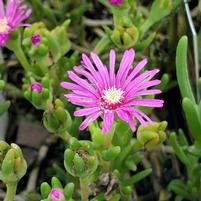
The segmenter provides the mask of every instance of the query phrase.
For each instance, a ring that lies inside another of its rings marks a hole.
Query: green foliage
[[[178,6],[181,1],[182,0],[173,0],[175,1],[169,0],[154,0],[154,1],[151,8],[150,12],[147,19],[146,19],[144,23],[140,28],[141,33],[143,36],[145,32],[152,26],[156,23],[160,21],[160,20],[168,15]]]
[[[184,132],[181,130],[179,130],[179,137],[178,135],[179,140],[178,141],[176,135],[173,131],[170,136],[170,143],[173,148],[175,153],[181,162],[186,166],[187,172],[187,177],[186,181],[178,180],[178,179],[171,181],[168,187],[168,190],[173,192],[177,194],[181,197],[187,200],[198,200],[200,196],[200,185],[201,187],[200,178],[200,160],[201,154],[200,150],[201,144],[201,130],[200,107],[200,102],[198,105],[195,100],[195,99],[190,82],[188,74],[187,61],[187,50],[188,40],[186,36],[183,36],[180,40],[178,44],[176,58],[176,64],[177,78],[181,94],[183,99],[182,102],[183,109],[185,114],[188,127],[193,139],[193,145],[190,146],[187,140],[186,140]]]

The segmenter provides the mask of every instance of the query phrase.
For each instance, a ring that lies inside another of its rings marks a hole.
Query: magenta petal
[[[107,69],[106,68],[103,64],[100,59],[95,53],[91,52],[91,54],[90,54],[92,59],[98,70],[102,79],[102,81],[104,84],[105,88],[109,87],[109,80],[108,73],[106,73]]]
[[[132,117],[130,113],[123,109],[121,110],[116,111],[119,118],[125,122],[126,123],[128,123],[132,131],[134,132],[136,129],[133,118]]]
[[[145,89],[150,87],[155,86],[161,83],[161,81],[159,80],[151,80],[151,81],[144,83],[142,83],[137,87],[136,88],[138,91],[142,89]]]
[[[66,94],[64,95],[65,97],[70,99],[73,100],[73,99],[87,102],[92,102],[95,101],[93,102],[97,101],[93,99],[93,98],[85,96],[79,95],[72,93],[70,94]]]
[[[99,91],[101,91],[101,87],[99,86],[97,81],[90,73],[79,67],[76,66],[73,68],[75,72],[86,77],[93,85],[99,89]]]
[[[92,107],[94,108],[90,108],[80,109],[74,112],[74,116],[85,116],[90,115],[100,110],[100,108],[98,107]]]
[[[120,119],[127,123],[128,123],[128,118],[129,120],[128,113],[122,110],[119,110],[115,112],[117,113],[117,114]]]
[[[125,97],[128,99],[137,97],[136,96],[136,93],[141,90],[146,89],[153,86],[160,84],[162,82],[159,80],[151,80],[153,81],[139,83],[132,87],[133,88],[127,89],[130,90],[126,93]]]
[[[130,85],[124,85],[123,88],[125,91],[129,91],[130,90],[134,88],[132,87],[135,87],[148,82],[152,77],[154,77],[155,74],[159,72],[157,68],[156,70],[149,71],[145,71],[145,72],[138,76],[133,80],[128,84]]]
[[[81,106],[93,107],[97,106],[97,101],[92,99],[88,97],[85,97],[74,94],[67,94],[63,95],[68,99],[68,101],[74,104]]]
[[[9,38],[10,34],[0,34],[0,47],[1,47],[5,46]]]
[[[135,110],[146,120],[151,124],[154,125],[154,123],[146,114],[141,111],[137,109]]]
[[[127,74],[129,71],[131,65],[132,65],[135,55],[135,53],[133,49],[132,49],[125,51],[125,52],[122,58],[119,69],[117,75],[116,80],[118,88],[119,86],[120,88],[120,85],[123,81],[124,83],[125,77],[126,75],[127,77]]]
[[[89,124],[96,120],[102,113],[103,112],[97,112],[87,117],[82,123],[79,127],[80,130],[83,130],[87,128]]]
[[[77,95],[90,98],[94,100],[97,100],[92,94],[87,92],[84,90],[72,90],[75,95]]]
[[[147,127],[147,125],[143,118],[136,112],[132,114],[137,118],[137,120],[144,126],[142,127]]]
[[[129,106],[134,105],[148,107],[163,107],[164,100],[163,102],[163,100],[155,99],[134,99],[136,100],[132,100],[125,104],[126,105],[131,105]]]
[[[82,66],[88,70],[94,78],[101,89],[104,89],[105,87],[103,81],[102,83],[102,79],[100,75],[95,69],[88,57],[86,55],[82,54],[82,58],[83,60],[81,62]]]
[[[135,116],[140,123],[145,127],[147,126],[146,121],[145,123],[144,119],[149,122],[149,123],[153,125],[154,123],[146,114],[139,110],[135,108],[129,107],[124,108],[122,109],[130,113]]]
[[[6,17],[8,18],[12,16],[14,13],[15,15],[16,10],[18,6],[17,2],[15,1],[17,0],[8,0],[6,7]]]
[[[75,84],[68,82],[62,81],[60,84],[61,87],[65,89],[72,90],[77,89],[78,90],[82,88],[76,84]]]
[[[103,120],[104,118],[103,126],[102,130],[103,134],[110,132],[113,124],[114,122],[114,112],[106,112],[105,111],[104,116]]]
[[[22,27],[30,27],[32,25],[28,23],[21,23],[17,26]]]
[[[89,70],[96,80],[100,83],[102,82],[102,80],[99,73],[96,71],[93,65],[88,57],[84,54],[82,54],[82,61],[84,65],[84,67],[88,70]]]
[[[93,97],[94,99],[94,97],[91,93],[87,91],[83,88],[82,87],[77,85],[78,84],[74,84],[69,82],[62,81],[60,84],[61,87],[65,89],[70,90],[76,91],[76,94],[85,94],[85,96],[89,97]],[[79,91],[81,92],[78,92]]]
[[[159,80],[154,80],[150,81],[146,83],[142,83],[136,84],[136,86],[131,89],[130,90],[130,91],[126,93],[125,97],[129,100],[129,99],[136,98],[137,95],[136,95],[138,91],[144,90],[145,88],[145,90],[150,87],[160,84],[162,82]]]
[[[109,63],[110,69],[110,86],[112,87],[115,83],[115,65],[116,55],[114,50],[111,50],[109,55],[110,61],[110,65]]]
[[[97,97],[98,95],[94,88],[86,81],[79,77],[72,71],[68,71],[69,78],[76,83],[81,86],[85,88],[85,89],[89,91]]]
[[[3,0],[0,0],[0,20],[4,18],[5,17],[4,8]]]
[[[127,79],[126,78],[126,82],[122,85],[125,87],[131,82],[140,71],[142,69],[146,66],[147,62],[147,59],[143,59],[143,60],[139,62],[129,75]]]
[[[113,5],[120,6],[123,2],[123,0],[109,0],[110,4]]]
[[[135,132],[136,128],[134,121],[131,114],[128,114],[128,123],[132,131]]]
[[[140,91],[136,92],[135,96],[142,96],[147,95],[160,94],[161,92],[161,90],[154,89],[156,90],[148,90]]]

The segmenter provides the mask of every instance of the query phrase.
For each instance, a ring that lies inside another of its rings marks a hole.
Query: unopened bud
[[[53,188],[55,189],[52,189],[48,197],[48,200],[51,201],[65,201],[65,197],[62,189],[57,188]]]
[[[38,47],[40,44],[41,40],[41,36],[38,34],[36,35],[34,35],[31,37],[32,45]]]
[[[123,2],[123,0],[109,0],[109,2],[111,5],[120,6]]]
[[[137,137],[138,141],[148,148],[153,148],[160,144],[164,142],[166,138],[166,135],[165,130],[167,126],[167,123],[168,122],[164,121],[159,123],[154,123],[154,125],[149,124],[148,122],[147,127],[140,126],[138,129],[137,133]]]
[[[39,82],[35,82],[31,84],[31,91],[38,91],[36,92],[41,93],[43,88],[41,83]]]

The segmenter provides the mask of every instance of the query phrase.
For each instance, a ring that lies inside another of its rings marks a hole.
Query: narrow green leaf
[[[131,178],[126,181],[126,185],[129,185],[134,184],[138,182],[146,177],[151,174],[152,170],[151,168],[144,170],[131,177]]]
[[[183,99],[182,103],[183,109],[185,113],[186,118],[188,126],[194,138],[196,143],[200,145],[201,145],[201,123],[199,117],[197,105],[194,104],[190,99],[186,97],[186,98]]]
[[[190,82],[188,74],[187,63],[187,54],[188,38],[185,36],[183,36],[179,41],[177,48],[176,55],[176,70],[177,78],[180,90],[181,93],[183,98],[186,97],[187,97],[194,103],[195,103],[195,99],[193,94]]]
[[[187,185],[182,182],[183,181],[177,180],[173,180],[173,182],[172,180],[168,186],[168,190],[171,191],[172,191],[177,194],[183,197],[184,198],[188,199],[189,200],[193,200],[190,198],[192,198],[190,193],[189,192],[187,188]]]
[[[40,187],[40,191],[41,191],[42,198],[45,198],[43,199],[47,198],[51,190],[51,189],[50,185],[46,182],[43,182]]]
[[[175,132],[172,132],[170,135],[170,143],[174,150],[177,156],[185,165],[189,167],[191,166],[191,162],[190,161],[187,157],[182,148],[182,146],[181,148],[177,141]]]

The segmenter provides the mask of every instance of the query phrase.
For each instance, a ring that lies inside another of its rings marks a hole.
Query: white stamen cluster
[[[103,94],[102,98],[109,104],[115,104],[119,103],[122,99],[123,98],[123,94],[124,92],[120,89],[116,89],[115,87],[111,87],[113,88],[110,88],[104,91]]]
[[[8,32],[9,28],[8,23],[6,18],[2,19],[0,19],[0,34],[3,34]]]

